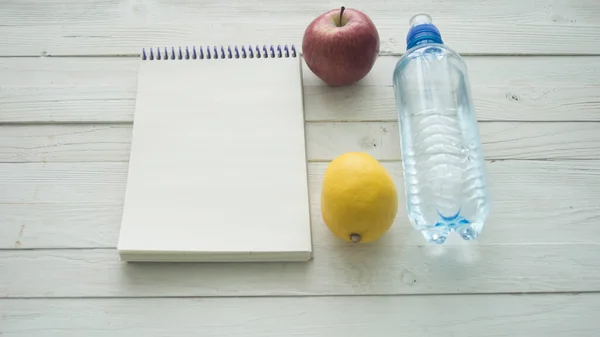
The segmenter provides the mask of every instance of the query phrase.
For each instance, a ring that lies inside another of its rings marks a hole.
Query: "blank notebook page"
[[[311,241],[300,58],[290,57],[270,58],[142,60],[139,68],[137,96],[127,185],[118,250],[125,261],[307,261],[311,255]]]

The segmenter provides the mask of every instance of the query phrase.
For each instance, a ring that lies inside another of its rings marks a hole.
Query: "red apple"
[[[380,45],[378,32],[374,24],[366,14],[358,10],[341,7],[322,14],[312,21],[305,31],[302,43],[302,52],[306,63],[313,73],[327,84],[334,86],[350,85],[365,77],[372,68],[378,55]]]

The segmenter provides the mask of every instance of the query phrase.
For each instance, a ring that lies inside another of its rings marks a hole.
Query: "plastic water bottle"
[[[407,35],[407,51],[397,63],[393,76],[393,82],[400,126],[407,213],[414,228],[422,233],[428,242],[440,244],[445,242],[450,232],[456,232],[465,240],[472,240],[480,234],[490,211],[490,203],[476,117],[471,97],[466,66],[460,55],[444,45],[439,31],[432,23],[431,17],[426,14],[417,14],[410,21],[411,27]]]

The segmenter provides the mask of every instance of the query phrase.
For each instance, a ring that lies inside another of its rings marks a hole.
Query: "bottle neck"
[[[433,24],[425,23],[427,24],[417,24],[412,27],[407,35],[406,41],[407,45],[407,50],[413,48],[414,46],[426,43],[435,43],[444,44],[439,31]]]

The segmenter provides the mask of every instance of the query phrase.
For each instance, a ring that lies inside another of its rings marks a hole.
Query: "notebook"
[[[127,261],[220,262],[281,261],[307,261],[312,257],[302,89],[301,60],[293,46],[220,47],[150,48],[141,51],[131,149],[118,249],[121,259]]]

